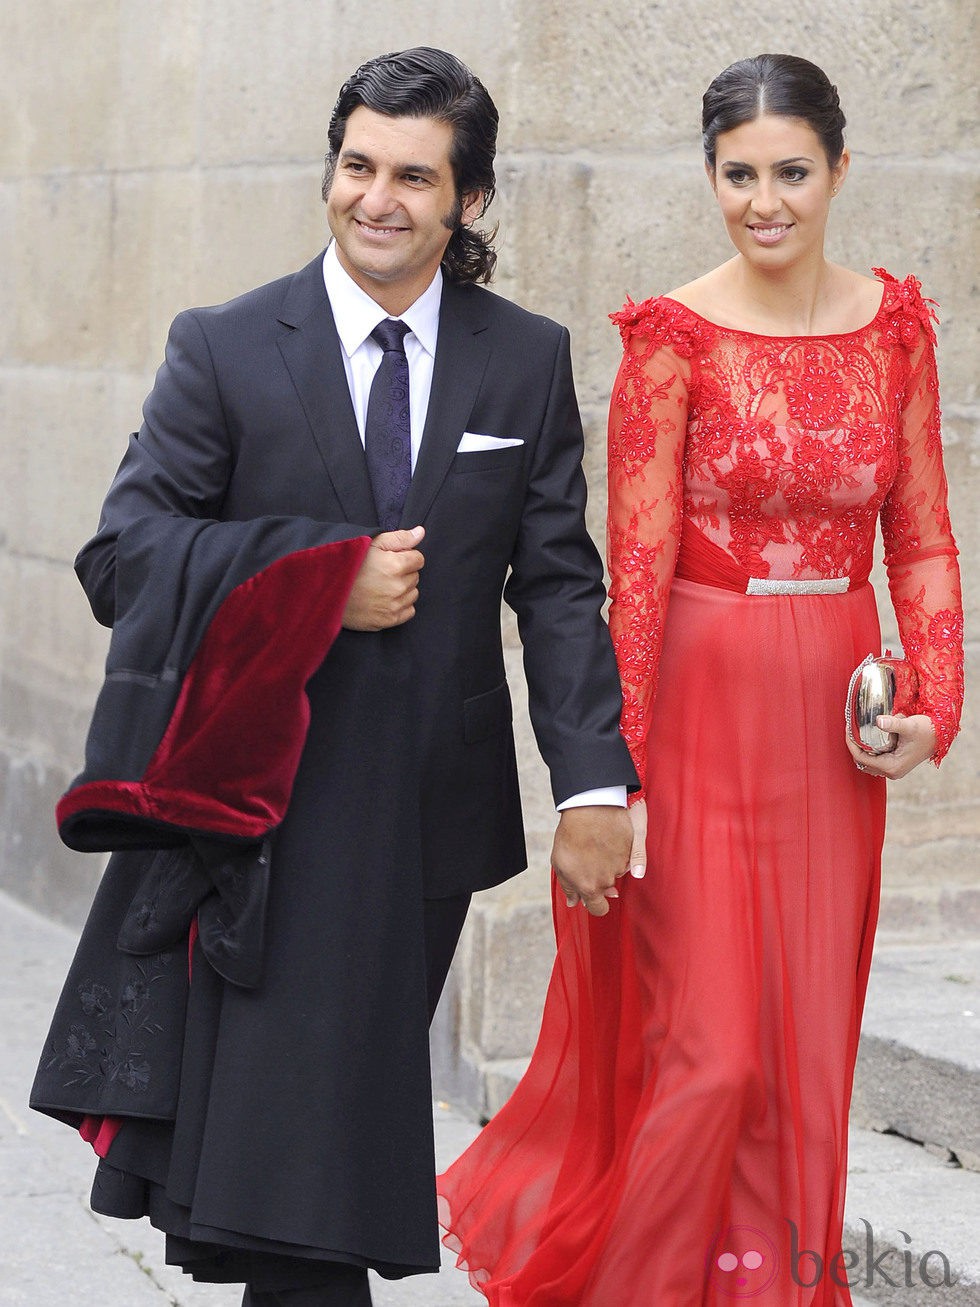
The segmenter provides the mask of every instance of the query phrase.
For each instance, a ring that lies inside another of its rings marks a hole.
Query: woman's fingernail
[[[604,891],[604,896],[610,899],[617,899],[620,897],[618,892],[615,888],[611,888]]]
[[[642,879],[645,875],[646,871],[646,867],[641,864],[631,866],[630,871],[631,876],[637,879]]]
[[[566,895],[566,905],[570,908],[576,906],[579,901],[578,896]]]

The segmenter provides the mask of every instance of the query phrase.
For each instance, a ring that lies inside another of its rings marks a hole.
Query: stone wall
[[[95,525],[99,504],[159,361],[170,319],[183,306],[217,301],[303,264],[327,239],[318,183],[328,114],[341,80],[363,57],[424,42],[453,48],[477,68],[501,108],[499,200],[501,292],[570,324],[588,443],[592,527],[602,539],[603,419],[619,348],[605,315],[623,299],[667,290],[728,256],[723,231],[702,173],[697,126],[702,88],[730,60],[768,48],[798,51],[825,66],[841,88],[854,164],[833,216],[831,255],[857,268],[881,263],[900,276],[913,269],[943,306],[940,349],[952,507],[965,562],[968,621],[976,615],[978,466],[976,206],[977,30],[970,0],[849,0],[815,7],[806,0],[750,11],[727,0],[565,3],[341,0],[168,0],[50,0],[42,6],[6,5],[0,15],[0,110],[5,127],[0,142],[0,479],[0,883],[55,916],[78,922],[99,873],[98,861],[61,850],[52,827],[52,804],[76,768],[106,645],[71,574],[70,558]],[[495,1106],[511,1064],[531,1048],[550,963],[547,857],[554,817],[526,725],[520,742],[533,867],[525,876],[483,897],[475,907],[435,1038],[440,1085],[480,1111]],[[887,858],[885,930],[938,934],[980,926],[976,718],[968,710],[966,731],[940,777],[926,767],[894,791]],[[510,629],[513,682],[520,685],[519,650]]]

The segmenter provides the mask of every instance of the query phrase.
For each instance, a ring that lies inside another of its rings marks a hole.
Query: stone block
[[[478,1111],[483,1095],[483,1069],[464,1051],[462,1019],[464,996],[464,985],[461,964],[457,963],[452,968],[430,1028],[430,1056],[433,1096],[435,1100],[467,1105],[474,1111]]]
[[[112,162],[117,169],[172,168],[192,165],[197,158],[201,94],[201,54],[204,37],[213,12],[202,0],[152,0],[148,3],[120,5],[112,36],[114,52],[118,61],[118,101],[110,106],[108,123],[112,133]]]
[[[622,161],[607,159],[593,169],[588,199],[592,237],[586,284],[585,320],[575,325],[580,398],[605,414],[621,357],[621,336],[607,316],[620,308],[627,296],[638,302],[650,297],[667,293],[728,258],[731,251],[697,151],[693,147],[678,157],[638,162],[630,168],[630,203],[622,205]]]
[[[489,216],[500,225],[496,244],[499,259],[496,283],[501,293],[529,309],[569,325],[582,323],[586,312],[587,270],[595,230],[588,204],[591,164],[575,158],[550,158],[506,153],[497,159],[497,198]],[[583,343],[572,330],[577,359]]]
[[[890,944],[898,942],[933,941],[941,937],[942,929],[935,890],[930,887],[894,889],[890,883],[882,887],[876,938],[882,944]]]
[[[0,102],[6,129],[0,144],[0,174],[14,176],[29,173],[88,173],[110,168],[170,167],[191,162],[196,155],[200,29],[205,17],[199,0],[151,1],[136,5],[110,0],[97,6],[62,3],[47,6],[43,16],[25,6],[5,6],[0,17],[0,48],[14,55],[6,60]]]
[[[71,779],[70,771],[43,762],[29,754],[14,755],[0,745],[0,886],[47,916],[80,928],[89,908],[104,861],[100,856],[76,854],[63,846],[58,839],[54,816],[55,805]]]
[[[980,555],[980,517],[975,508],[980,480],[980,411],[975,422],[966,417],[962,410],[958,413],[954,404],[944,409],[943,428],[944,458],[949,488],[949,509],[954,532],[960,552],[960,569],[964,603],[970,611],[976,612],[980,604],[980,571],[974,563]]]
[[[980,105],[974,72],[980,52],[975,10],[969,0],[936,0],[928,5],[909,6],[901,0],[858,0],[856,4],[827,6],[820,14],[828,37],[836,36],[836,48],[828,45],[826,54],[815,55],[838,85],[848,122],[848,138],[852,146],[884,156],[936,156],[963,148],[975,130]],[[846,23],[847,57],[840,58],[841,22]]]
[[[7,54],[0,91],[0,113],[6,128],[0,137],[0,168],[6,176],[71,170],[98,170],[111,158],[113,116],[119,101],[119,72],[117,38],[121,12],[128,7],[115,0],[88,6],[61,2],[40,10],[24,5],[4,5],[0,14],[0,46]]]
[[[237,5],[210,7],[201,33],[197,127],[201,162],[206,166],[289,159],[306,163],[322,157],[329,111],[345,71],[333,72],[336,4],[307,5],[295,0],[270,5],[258,0],[245,0]]]
[[[15,338],[16,314],[8,310],[16,304],[21,273],[12,258],[4,258],[0,263],[0,302],[9,307],[0,317],[0,360],[6,361],[12,350]],[[7,251],[15,249],[20,189],[16,182],[0,180],[0,248]]]
[[[661,153],[698,137],[702,94],[713,77],[734,60],[769,49],[801,54],[820,64],[839,87],[846,114],[882,152],[937,151],[935,104],[949,102],[944,119],[953,149],[976,121],[976,93],[971,71],[976,61],[976,29],[967,0],[952,0],[913,10],[899,0],[864,0],[815,8],[802,0],[790,0],[775,10],[739,10],[736,22],[729,6],[664,4],[634,7],[627,13],[612,0],[569,8],[552,2],[522,7],[508,93],[501,101],[504,144],[519,141],[523,149],[619,148],[637,153]],[[900,123],[901,141],[896,143],[896,123]]]
[[[877,937],[879,944],[890,946],[898,944],[951,943],[980,937],[980,890],[975,883],[977,878],[972,851],[975,846],[967,846],[967,865],[929,869],[916,883],[902,865],[903,859],[888,858],[883,883]],[[938,881],[938,876],[952,874],[949,882]],[[961,872],[962,879],[954,880],[957,869]]]
[[[896,821],[897,830],[887,835],[883,867],[883,887],[885,891],[930,886],[936,893],[970,889],[980,885],[980,873],[976,864],[975,849],[980,833],[977,808],[972,805],[964,810],[957,807],[936,805],[936,811],[927,806],[917,824],[907,819],[904,825]],[[897,804],[892,803],[889,815],[890,823]]]
[[[103,671],[109,633],[94,621],[83,593],[68,564],[0,554],[0,599],[5,620],[0,647],[0,688],[3,696],[0,739],[18,742],[45,758],[54,758],[73,765],[79,762],[87,723]]]
[[[549,906],[528,904],[505,911],[489,909],[474,915],[474,923],[479,935],[478,947],[471,956],[467,975],[472,1003],[464,1001],[463,1024],[465,1041],[479,1049],[482,1057],[490,1060],[523,1056],[532,1047],[536,1037],[553,958],[553,934]]]
[[[500,109],[506,81],[512,66],[522,5],[516,0],[502,0],[490,7],[479,0],[433,0],[429,3],[392,6],[384,0],[335,0],[328,50],[336,68],[336,88],[363,61],[381,53],[424,44],[451,51],[469,65],[486,86]]]
[[[484,1115],[487,1120],[491,1119],[504,1105],[510,1097],[527,1068],[529,1058],[524,1058],[496,1060],[485,1065],[485,1088]]]
[[[115,219],[111,259],[111,327],[105,355],[115,366],[139,371],[150,378],[162,359],[167,330],[175,314],[187,307],[218,303],[303,266],[330,239],[319,189],[319,170],[315,164],[305,166],[213,168],[202,171],[139,172],[118,177],[113,186]]]
[[[106,342],[112,339],[111,284],[113,213],[113,185],[110,176],[98,174],[35,176],[18,185],[18,216],[13,257],[19,268],[15,305],[16,343],[10,355],[32,365],[99,366],[106,354]]]
[[[275,6],[249,0],[232,7],[208,11],[200,68],[200,124],[201,159],[207,164],[292,160],[306,163],[323,161],[330,113],[341,84],[361,62],[382,53],[424,43],[448,49],[470,63],[494,95],[507,64],[508,5],[487,7],[474,2],[391,5],[382,0],[365,0],[355,6],[346,0],[311,7],[305,0],[281,0]],[[281,58],[269,58],[270,51],[281,51]]]
[[[7,545],[21,555],[69,561],[97,525],[99,503],[118,461],[118,453],[99,438],[116,427],[117,396],[114,377],[104,372],[24,368],[0,370],[0,428],[7,434],[0,447],[0,481],[18,489],[8,500],[4,514]]]
[[[217,303],[300,268],[327,245],[330,235],[320,191],[320,167],[315,161],[294,166],[255,168],[210,169],[204,177],[195,238],[194,303]]]
[[[102,362],[115,368],[138,371],[150,378],[162,359],[168,326],[178,312],[191,305],[209,302],[208,288],[198,282],[212,248],[202,242],[202,202],[203,174],[197,170],[180,169],[142,170],[118,173],[113,180],[113,225],[111,259],[106,271],[109,278],[110,324]]]
[[[978,199],[977,178],[964,153],[958,158],[932,160],[905,156],[898,160],[877,160],[858,155],[835,206],[828,232],[828,256],[863,272],[880,265],[902,280],[911,271],[922,281],[923,293],[939,302],[938,357],[944,402],[948,405],[963,404],[976,396],[976,380],[972,362],[977,357],[979,329],[974,308],[978,288],[977,257],[980,247],[975,218]]]
[[[705,26],[691,24],[689,12],[672,6],[634,6],[628,13],[610,0],[576,7],[574,14],[554,2],[524,6],[520,12],[517,42],[506,95],[501,97],[502,143],[506,149],[565,151],[577,149],[619,149],[633,153],[661,151],[683,142],[696,127],[704,75],[696,66],[701,44],[711,51],[724,25],[720,11],[703,15]]]

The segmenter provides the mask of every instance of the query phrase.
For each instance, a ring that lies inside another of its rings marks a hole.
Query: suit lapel
[[[321,254],[294,277],[278,317],[285,329],[279,340],[280,351],[304,409],[317,447],[348,522],[369,525],[377,523],[377,515],[343,361],[340,343],[323,280]]]
[[[453,460],[478,394],[488,363],[490,351],[483,334],[486,324],[480,301],[484,297],[446,282],[443,289],[434,370],[426,420],[418,458],[401,519],[402,526],[410,527],[423,522]]]

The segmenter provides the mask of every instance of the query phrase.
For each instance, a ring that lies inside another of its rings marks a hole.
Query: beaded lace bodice
[[[824,336],[769,337],[715,325],[669,297],[627,304],[611,318],[620,328],[625,351],[612,396],[609,429],[609,515],[610,623],[624,686],[623,730],[643,780],[645,724],[655,696],[664,618],[684,519],[726,552],[753,578],[807,579],[866,575],[880,519],[889,584],[904,651],[920,675],[918,710],[931,716],[937,732],[936,762],[944,756],[958,728],[962,696],[962,607],[955,545],[950,529],[942,455],[932,312],[914,276],[900,283],[881,269],[873,270],[883,283],[882,303],[870,324],[853,332]]]

